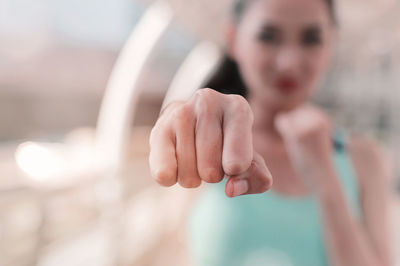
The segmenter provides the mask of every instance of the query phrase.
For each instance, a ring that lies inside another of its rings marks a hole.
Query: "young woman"
[[[202,194],[193,209],[189,224],[190,244],[195,264],[202,266],[286,265],[383,266],[390,265],[388,230],[388,208],[387,203],[388,175],[385,161],[376,144],[361,137],[350,137],[333,127],[331,120],[322,110],[308,102],[326,71],[332,54],[336,36],[336,20],[332,0],[242,0],[236,2],[232,22],[227,33],[227,58],[209,84],[210,89],[201,89],[187,102],[174,102],[164,109],[152,132],[150,140],[151,150],[149,161],[153,176],[161,185],[170,186],[177,183],[186,188],[197,188],[202,182],[213,183]]]

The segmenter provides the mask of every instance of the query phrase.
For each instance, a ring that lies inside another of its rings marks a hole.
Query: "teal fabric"
[[[296,197],[286,197],[272,191],[259,195],[249,195],[231,199],[225,196],[224,190],[225,182],[210,185],[197,201],[193,209],[188,222],[189,249],[193,260],[196,266],[259,266],[263,265],[276,266],[324,266],[329,264],[324,246],[322,222],[316,198],[312,196]],[[335,140],[336,148],[333,157],[348,203],[356,215],[361,218],[361,208],[359,200],[359,188],[357,180],[343,137],[339,135]]]

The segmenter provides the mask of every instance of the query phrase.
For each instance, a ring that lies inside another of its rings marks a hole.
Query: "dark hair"
[[[247,89],[243,80],[240,73],[239,68],[237,64],[230,56],[226,54],[223,59],[219,67],[209,80],[204,87],[211,88],[219,92],[227,94],[238,94],[246,98],[247,96]],[[233,18],[236,23],[239,23],[245,11],[248,7],[254,0],[235,0],[233,7],[232,14]],[[324,0],[328,7],[329,13],[334,24],[336,24],[336,18],[334,4],[334,0]]]
[[[254,0],[235,0],[235,2],[233,6],[233,10],[232,11],[234,20],[237,22],[239,22],[244,12],[247,8]],[[333,22],[336,23],[336,17],[334,5],[334,0],[324,0],[328,8],[329,13]]]

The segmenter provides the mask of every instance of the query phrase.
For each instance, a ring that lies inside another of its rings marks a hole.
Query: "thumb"
[[[228,197],[234,197],[242,195],[251,194],[256,194],[263,193],[270,189],[273,183],[272,176],[263,159],[262,156],[257,153],[256,152],[249,168],[244,172],[239,175],[234,176],[230,176],[225,188],[225,192]]]

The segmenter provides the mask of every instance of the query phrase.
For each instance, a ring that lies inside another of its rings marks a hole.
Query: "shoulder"
[[[373,188],[382,187],[389,182],[391,165],[389,152],[383,149],[383,147],[375,140],[370,137],[358,135],[351,136],[348,148],[361,186],[368,189],[368,187]]]

